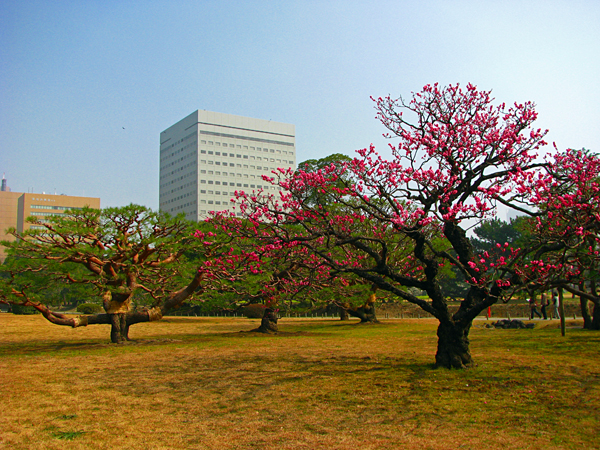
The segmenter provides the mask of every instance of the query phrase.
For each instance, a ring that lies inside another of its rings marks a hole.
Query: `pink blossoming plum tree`
[[[585,328],[599,330],[600,326],[600,295],[597,287],[600,264],[600,157],[586,150],[569,150],[557,154],[546,168],[547,172],[545,176],[533,181],[529,187],[533,201],[540,212],[532,223],[532,238],[530,244],[534,252],[530,262],[523,267],[523,274],[532,279],[542,288],[555,287],[562,288],[580,297]],[[591,316],[587,306],[592,301],[593,309]]]
[[[527,259],[525,252],[499,242],[496,256],[476,252],[466,233],[468,226],[491,217],[498,202],[530,215],[535,208],[530,187],[542,179],[539,171],[548,164],[536,159],[538,150],[545,145],[545,131],[531,127],[537,116],[533,103],[494,106],[489,92],[477,90],[474,85],[440,87],[436,84],[426,86],[409,100],[382,98],[375,99],[377,115],[394,141],[390,146],[393,158],[385,161],[373,147],[357,151],[358,156],[350,162],[328,166],[316,171],[279,171],[268,179],[285,189],[276,195],[238,192],[240,211],[246,220],[236,224],[235,232],[254,236],[264,244],[274,247],[294,245],[307,249],[319,264],[333,275],[349,273],[420,307],[439,320],[436,365],[449,368],[461,368],[473,364],[468,338],[474,317],[525,282],[520,267]],[[458,269],[470,285],[456,312],[452,312],[440,283],[441,274],[451,265]],[[328,202],[309,202],[306,192],[318,191]],[[414,295],[414,289],[425,291],[429,301]]]

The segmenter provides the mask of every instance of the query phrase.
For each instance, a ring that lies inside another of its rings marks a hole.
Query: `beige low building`
[[[86,197],[78,197],[63,195],[55,195],[31,193],[23,193],[4,191],[0,191],[0,240],[6,240],[10,241],[15,240],[13,236],[6,233],[8,228],[15,228],[19,231],[23,231],[29,229],[32,225],[25,220],[30,216],[37,217],[41,219],[53,216],[58,216],[65,215],[66,209],[81,208],[86,206],[100,210],[100,198]],[[6,257],[6,249],[0,245],[0,264]]]

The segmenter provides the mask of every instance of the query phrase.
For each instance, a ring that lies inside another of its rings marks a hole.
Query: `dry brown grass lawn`
[[[465,372],[432,369],[436,341],[434,320],[390,320],[378,326],[360,326],[331,320],[285,319],[279,322],[284,333],[271,337],[238,332],[256,327],[257,321],[242,319],[169,318],[157,323],[135,325],[130,332],[135,344],[122,346],[108,344],[108,328],[103,326],[69,329],[48,324],[42,317],[0,314],[0,370],[1,382],[0,448],[21,449],[370,449],[570,449],[599,448],[600,422],[600,334],[571,328],[563,339],[556,325],[534,330],[490,330],[476,327],[472,332],[472,351],[478,366]]]

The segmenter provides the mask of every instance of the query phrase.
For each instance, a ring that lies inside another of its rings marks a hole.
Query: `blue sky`
[[[103,206],[122,206],[133,202],[158,208],[159,133],[196,109],[203,109],[296,124],[298,162],[335,153],[349,154],[372,143],[385,154],[387,144],[369,96],[408,96],[430,82],[472,84],[492,92],[498,102],[535,101],[539,114],[537,126],[549,129],[548,139],[562,149],[584,147],[600,153],[600,82],[600,1],[376,1],[182,1],[0,0],[0,167],[13,191],[59,193],[100,197]]]

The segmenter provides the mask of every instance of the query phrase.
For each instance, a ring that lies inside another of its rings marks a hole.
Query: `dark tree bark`
[[[123,343],[129,340],[128,333],[129,327],[127,324],[127,314],[123,313],[118,313],[114,314],[110,314],[111,328],[111,343]]]
[[[600,330],[600,299],[598,299],[594,302],[593,313],[593,317],[590,329],[595,330]]]
[[[588,299],[581,296],[580,297],[580,308],[584,323],[583,326],[584,329],[592,329],[592,317],[589,310],[588,304],[589,300]]]
[[[438,327],[437,333],[438,339],[438,345],[435,359],[437,367],[453,368],[465,368],[473,365],[473,360],[470,352],[468,335],[471,327],[471,323],[464,325],[454,322],[441,321]]]
[[[270,334],[271,333],[278,333],[278,327],[277,323],[278,319],[277,314],[278,310],[275,310],[271,308],[265,308],[264,314],[261,320],[261,325],[257,328],[250,331],[254,332],[258,332]]]
[[[592,316],[592,320],[590,326],[590,330],[600,330],[600,297],[598,296],[598,292],[596,282],[594,278],[590,282],[590,289],[592,296],[590,300],[593,304]]]
[[[582,316],[584,321],[583,328],[590,330],[600,330],[600,297],[597,292],[596,284],[593,279],[590,283],[588,290],[585,282],[581,282],[578,287],[578,289],[574,289],[570,287],[565,288],[574,295],[578,295],[580,300],[580,307]],[[590,303],[592,303],[592,311],[590,314]]]

